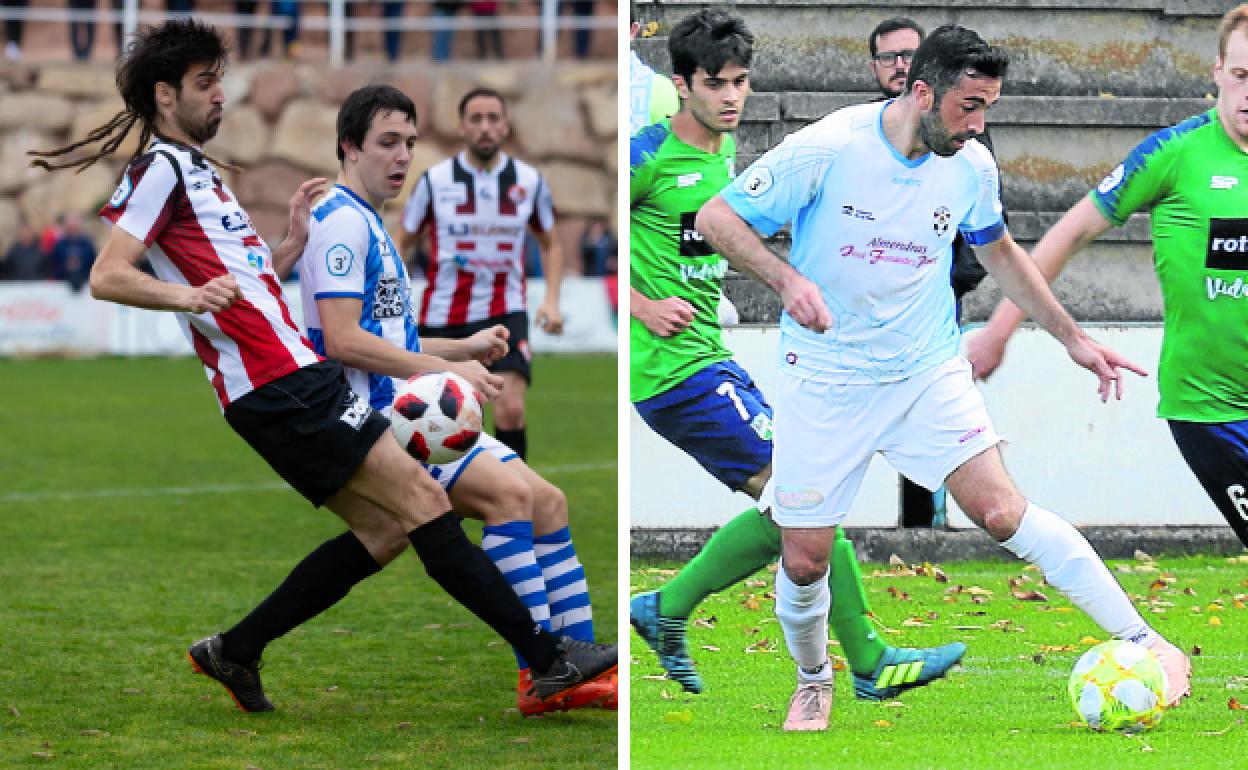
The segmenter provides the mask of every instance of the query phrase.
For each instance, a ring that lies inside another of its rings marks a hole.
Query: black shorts
[[[510,352],[487,369],[494,373],[513,371],[519,373],[528,384],[532,385],[531,356],[528,333],[529,327],[527,312],[519,311],[479,321],[462,324],[437,327],[420,325],[419,330],[421,337],[460,339],[466,338],[480,331],[500,324],[506,327],[509,333],[508,343]]]
[[[355,472],[376,442],[389,427],[389,420],[377,412],[351,390],[339,362],[323,361],[303,368],[260,387],[231,403],[225,410],[226,421],[288,483],[317,508],[341,489]]]
[[[1173,437],[1181,454],[1211,499],[1244,544],[1248,546],[1248,420],[1228,423],[1197,423],[1170,419],[1168,423]]]

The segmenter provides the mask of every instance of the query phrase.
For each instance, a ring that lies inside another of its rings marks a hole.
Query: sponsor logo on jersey
[[[702,178],[701,172],[691,172],[691,173],[679,175],[677,178],[677,187],[682,188],[689,187],[697,184]]]
[[[682,212],[681,219],[679,254],[686,257],[709,256],[715,253],[710,245],[697,230],[695,226],[696,212]]]
[[[128,173],[123,176],[118,187],[109,200],[109,205],[115,208],[120,208],[128,199],[133,191],[133,184]]]
[[[680,271],[681,281],[685,283],[692,281],[718,281],[722,280],[728,269],[727,261],[722,258],[715,262],[694,265],[688,264],[680,264]]]
[[[943,236],[947,234],[950,227],[951,213],[948,207],[941,206],[933,211],[933,229],[938,235]]]
[[[258,271],[263,270],[265,265],[265,261],[264,256],[249,250],[247,253],[246,258],[249,265],[254,269]]]
[[[197,180],[191,184],[191,190],[196,191],[207,189],[212,186],[212,182],[207,180]]]
[[[373,319],[398,318],[407,315],[403,293],[397,274],[384,274],[379,278],[374,291],[372,314]]]
[[[875,221],[875,217],[873,213],[856,207],[850,204],[842,205],[841,212],[843,215],[858,219],[870,221]]]
[[[507,191],[507,196],[514,204],[519,205],[523,204],[527,198],[527,192],[524,187],[518,184],[514,184],[509,187]]]
[[[852,243],[843,245],[838,249],[841,257],[862,260],[871,265],[879,263],[905,265],[918,269],[935,263],[937,258],[929,256],[927,246],[909,241],[895,241],[875,236],[864,248]]]
[[[784,357],[786,364],[791,365],[789,366],[796,365],[798,361],[798,356],[796,352],[791,351],[787,351]]]
[[[467,202],[467,192],[466,185],[462,182],[454,182],[448,188],[438,190],[437,199],[440,204],[448,204],[459,205]]]
[[[448,234],[455,237],[468,236],[493,236],[520,237],[524,231],[524,225],[481,224],[452,222],[447,225]]]
[[[326,253],[326,263],[328,272],[335,277],[342,277],[348,274],[352,266],[354,255],[351,249],[344,244],[340,243],[331,247]]]
[[[748,175],[743,184],[743,189],[746,194],[751,197],[760,197],[769,191],[774,183],[772,173],[768,167],[764,166],[754,166],[750,170]]]
[[[922,185],[922,180],[918,178],[906,177],[894,177],[890,180],[892,184],[907,186],[912,186],[916,187]]]
[[[1248,218],[1214,218],[1210,219],[1205,268],[1219,270],[1248,270]]]
[[[1227,281],[1222,278],[1206,275],[1205,280],[1207,298],[1211,301],[1223,296],[1233,299],[1242,299],[1248,296],[1248,287],[1242,278],[1237,278],[1233,281]]]
[[[1121,183],[1125,174],[1125,166],[1120,164],[1110,172],[1101,182],[1097,187],[1097,191],[1102,194],[1107,194]]]
[[[980,426],[966,432],[959,437],[957,441],[958,444],[964,444],[977,436],[978,436],[986,431],[986,427]]]
[[[1214,175],[1211,179],[1210,189],[1217,190],[1228,190],[1233,189],[1239,182],[1239,178],[1232,176]]]
[[[247,229],[250,223],[247,217],[240,209],[230,214],[221,216],[221,223],[223,228],[229,232],[238,232]]]

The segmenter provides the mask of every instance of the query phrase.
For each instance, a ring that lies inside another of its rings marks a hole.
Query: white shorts
[[[961,356],[902,381],[867,385],[826,384],[797,378],[781,371],[774,397],[773,473],[761,500],[772,507],[774,521],[782,527],[811,528],[836,526],[846,517],[873,455],[879,451],[899,473],[933,491],[961,464],[1003,440],[994,429],[982,398],[972,381],[970,364]]]
[[[424,466],[435,480],[439,482],[448,494],[457,480],[470,463],[479,455],[483,453],[493,454],[502,462],[517,459],[518,455],[509,447],[501,442],[495,436],[482,432],[476,445],[461,458],[453,462],[440,465],[428,465]]]

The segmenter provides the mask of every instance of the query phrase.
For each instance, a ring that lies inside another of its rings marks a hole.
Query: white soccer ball
[[[464,378],[449,372],[431,372],[420,374],[408,379],[397,388],[389,416],[393,433],[409,454],[423,463],[434,465],[449,463],[461,458],[477,444],[482,428],[482,408],[472,385]]]
[[[1081,720],[1094,730],[1134,733],[1150,729],[1160,721],[1164,710],[1165,675],[1160,663],[1151,651],[1141,645],[1123,640],[1112,640],[1089,649],[1076,663],[1069,680],[1068,689],[1072,703]]]

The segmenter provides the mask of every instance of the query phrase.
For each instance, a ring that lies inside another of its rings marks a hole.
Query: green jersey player
[[[1145,138],[1089,195],[1073,207],[1037,244],[1033,256],[1048,279],[1053,280],[1074,253],[1113,226],[1122,225],[1133,212],[1150,208],[1156,267],[1164,301],[1164,335],[1160,361],[1158,416],[1167,420],[1179,450],[1205,489],[1242,541],[1248,545],[1248,499],[1244,492],[1248,471],[1248,291],[1248,95],[1248,3],[1227,12],[1221,23],[1213,73],[1219,90],[1215,108]],[[1003,301],[982,332],[971,338],[969,352],[977,377],[988,377],[1001,362],[1006,341],[1023,318],[1017,307]]]
[[[722,341],[717,312],[726,262],[703,241],[693,224],[698,209],[732,180],[735,158],[734,131],[748,93],[753,38],[741,19],[720,10],[694,13],[676,25],[668,39],[682,108],[675,116],[645,128],[632,138],[630,150],[631,398],[640,416],[661,436],[691,456],[726,486],[758,498],[771,472],[771,406]],[[686,621],[698,602],[774,561],[780,554],[780,533],[767,512],[754,507],[726,523],[681,573],[658,591],[635,595],[629,605],[633,625],[656,652],[668,674],[690,692],[700,692],[703,685],[685,646]],[[937,679],[961,658],[965,648],[961,642],[929,650],[890,648],[875,635],[870,622],[852,545],[841,536],[833,547],[829,581],[834,598],[828,615],[855,677],[857,697],[879,700]]]

